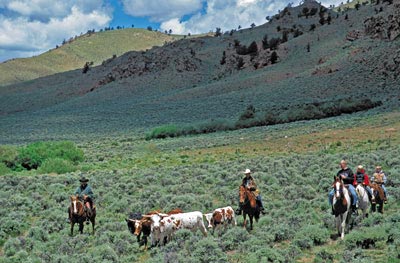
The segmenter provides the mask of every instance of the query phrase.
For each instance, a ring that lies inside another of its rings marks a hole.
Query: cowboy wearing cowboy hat
[[[244,173],[246,175],[245,176],[242,180],[242,186],[250,190],[255,192],[256,200],[259,207],[260,212],[263,214],[265,214],[265,210],[262,203],[261,195],[260,195],[254,180],[252,176],[251,175],[251,171],[250,169],[246,169]],[[237,209],[235,213],[240,216],[242,209],[239,203],[239,208]]]
[[[78,196],[80,200],[84,201],[85,205],[88,203],[91,206],[87,208],[93,209],[93,204],[94,194],[91,187],[88,184],[89,179],[83,177],[79,179],[81,185],[76,189],[74,194]]]
[[[94,194],[91,187],[88,184],[89,179],[85,178],[86,177],[81,177],[79,180],[81,184],[75,191],[74,194],[78,196],[80,200],[84,202],[86,210],[87,209],[92,210],[94,207]],[[68,211],[69,217],[66,222],[71,222],[71,214],[70,207],[68,207]]]

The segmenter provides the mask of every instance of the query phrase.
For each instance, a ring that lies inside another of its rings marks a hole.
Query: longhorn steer
[[[235,213],[232,207],[228,206],[227,207],[219,208],[215,209],[212,213],[204,214],[205,217],[208,223],[208,227],[209,229],[213,229],[214,231],[222,227],[226,229],[228,225],[231,225],[236,226],[237,224],[235,216]]]

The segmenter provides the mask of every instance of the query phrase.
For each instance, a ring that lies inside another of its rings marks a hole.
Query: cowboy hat
[[[362,165],[358,165],[357,169],[360,170],[364,169],[363,168],[363,166]]]
[[[244,172],[244,174],[250,174],[251,172],[251,170],[250,169],[246,169]]]
[[[84,177],[83,177],[78,180],[81,182],[87,182],[90,180]]]

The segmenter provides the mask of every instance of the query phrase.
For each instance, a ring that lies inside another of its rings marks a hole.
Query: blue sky
[[[199,33],[209,32],[219,26],[224,31],[236,28],[240,25],[244,28],[249,27],[253,22],[257,25],[265,23],[265,17],[276,13],[292,2],[285,0],[280,1],[276,0],[0,0],[0,62],[13,58],[28,57],[42,53],[60,44],[63,40],[86,32],[91,29],[99,30],[105,27],[113,27],[122,26],[126,27],[145,28],[149,26],[163,32],[170,29],[176,34]],[[343,1],[333,0],[323,0],[322,4],[326,6],[333,4],[337,5]]]

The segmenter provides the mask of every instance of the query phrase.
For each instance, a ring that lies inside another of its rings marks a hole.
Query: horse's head
[[[83,204],[79,201],[79,197],[76,195],[72,195],[71,197],[70,195],[71,205],[71,210],[73,214],[81,214],[83,211]]]
[[[338,176],[336,176],[335,179],[335,181],[333,185],[335,193],[336,199],[340,199],[340,198],[343,193],[343,188],[344,186],[342,181],[340,177]]]
[[[246,191],[245,187],[241,186],[240,185],[239,192],[239,201],[240,205],[243,205],[246,199]]]
[[[239,202],[242,207],[245,203],[249,203],[250,206],[254,208],[256,207],[256,200],[254,195],[251,191],[247,189],[243,186],[240,186],[239,193]]]

